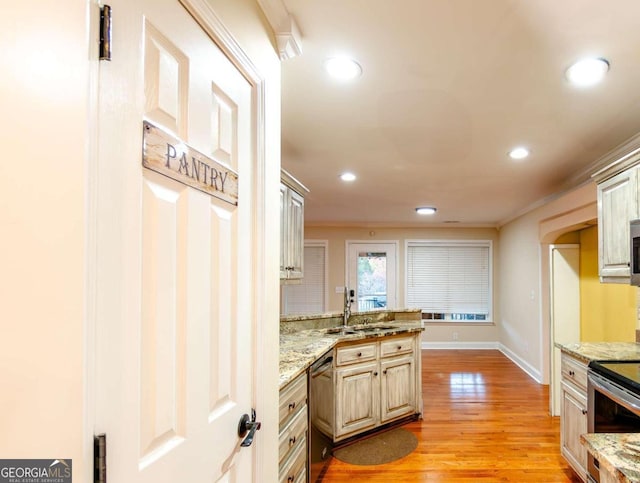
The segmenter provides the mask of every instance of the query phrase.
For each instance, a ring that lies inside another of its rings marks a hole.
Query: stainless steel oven
[[[612,362],[602,361],[589,363],[588,380],[588,433],[631,433],[640,432],[640,362],[636,361]],[[599,482],[599,463],[590,453],[587,460],[589,481]]]

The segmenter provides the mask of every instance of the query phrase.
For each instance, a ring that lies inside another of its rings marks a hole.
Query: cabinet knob
[[[582,409],[582,411],[581,411],[583,415],[586,415],[588,411],[586,410],[588,409]]]
[[[373,373],[374,376],[377,376],[378,374],[377,370],[376,372]]]
[[[397,347],[397,350],[401,350],[402,348],[401,344],[400,346],[399,344]]]
[[[295,444],[296,440],[296,437],[295,436],[289,439],[289,444],[290,446],[294,444]]]
[[[383,375],[386,375],[387,374],[387,370],[386,368],[383,372]]]
[[[287,482],[289,483],[293,483],[294,481],[294,476],[290,476],[287,478]]]
[[[570,376],[574,376],[575,374],[575,372],[571,370],[570,369],[569,374]]]
[[[361,357],[362,355],[361,351],[360,353],[359,351],[357,354],[357,357]]]
[[[291,402],[293,403],[290,403],[288,407],[290,411],[294,409],[295,409],[296,405],[296,402]]]

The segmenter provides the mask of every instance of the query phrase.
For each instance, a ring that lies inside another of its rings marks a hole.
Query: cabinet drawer
[[[279,411],[279,418],[280,430],[284,427],[292,416],[301,408],[306,405],[307,397],[307,376],[305,372],[297,378],[280,392]]]
[[[281,431],[279,437],[279,462],[280,464],[294,452],[298,446],[303,443],[306,437],[307,425],[307,406],[304,406]]]
[[[338,347],[336,353],[336,365],[340,366],[353,363],[364,362],[374,360],[377,358],[376,343],[370,343],[366,344],[362,344],[342,347]]]
[[[397,355],[402,354],[408,354],[414,352],[414,337],[402,337],[383,341],[380,343],[381,353],[381,357],[388,357]]]
[[[585,391],[587,390],[587,366],[567,355],[563,354],[561,360],[561,371],[563,379],[571,382]]]
[[[306,438],[303,438],[291,454],[280,467],[279,474],[279,483],[296,483],[304,480],[300,479],[306,475]]]

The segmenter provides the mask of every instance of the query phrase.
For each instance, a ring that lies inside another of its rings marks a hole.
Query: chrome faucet
[[[348,320],[351,314],[351,303],[353,302],[354,290],[349,290],[346,286],[344,289],[344,301],[343,324],[344,328],[347,326]]]

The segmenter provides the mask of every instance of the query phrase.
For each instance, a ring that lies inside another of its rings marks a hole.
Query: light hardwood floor
[[[403,426],[418,436],[418,448],[406,458],[384,465],[370,466],[349,465],[333,458],[324,476],[322,483],[343,482],[539,482],[543,483],[580,481],[560,455],[559,418],[549,416],[548,386],[539,385],[500,352],[493,350],[422,350],[424,419]]]

